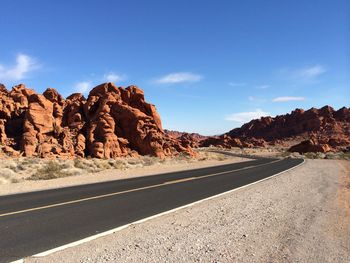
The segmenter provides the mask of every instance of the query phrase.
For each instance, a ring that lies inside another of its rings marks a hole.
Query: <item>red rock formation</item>
[[[134,85],[125,89],[106,82],[94,88],[86,99],[81,94],[75,93],[65,99],[56,90],[49,88],[42,95],[38,94],[22,85],[15,86],[10,92],[4,86],[0,84],[0,143],[7,152],[16,151],[26,156],[37,156],[45,158],[58,156],[68,158],[90,156],[98,158],[111,158],[141,154],[157,156],[162,158],[184,152],[190,155],[195,155],[189,144],[184,146],[181,142],[165,134],[162,128],[161,120],[154,105],[145,102],[143,91]]]
[[[234,129],[227,133],[230,137],[237,138],[244,140],[253,138],[262,139],[271,144],[277,145],[284,144],[287,140],[301,141],[306,138],[314,139],[322,144],[328,144],[333,150],[337,151],[342,150],[350,146],[350,109],[344,107],[336,111],[331,106],[325,106],[320,109],[312,108],[306,111],[298,108],[289,114],[273,117],[263,117],[257,120],[253,120],[239,128]],[[317,149],[314,147],[308,147],[308,149]],[[257,143],[251,142],[255,145]],[[309,144],[312,145],[311,141]]]
[[[318,109],[312,108],[306,111],[301,109],[297,109],[290,114],[277,116],[273,118],[269,117],[264,117],[257,120],[253,120],[239,128],[230,131],[228,134],[233,137],[250,137],[261,138],[267,141],[270,141],[278,139],[283,139],[294,136],[297,136],[314,133],[319,133],[327,136],[336,134],[349,136],[349,131],[350,109],[345,108],[345,107],[337,111],[328,106]]]
[[[315,139],[311,139],[303,141],[302,142],[289,148],[288,152],[297,152],[301,154],[309,152],[317,152],[326,153],[332,151],[331,147],[327,144],[323,144],[319,142]]]
[[[197,133],[191,133],[183,132],[168,130],[164,130],[165,133],[171,137],[179,140],[181,144],[185,147],[191,146],[189,147],[195,148],[199,147],[202,141],[210,137],[208,136],[201,135]]]
[[[210,137],[200,142],[200,146],[203,147],[215,146],[219,147],[228,148],[234,147],[245,148],[260,147],[264,147],[268,144],[262,139],[250,138],[234,138],[226,134],[223,135],[214,137]]]
[[[187,137],[190,137],[197,141],[201,141],[205,139],[209,138],[209,136],[202,135],[198,133],[194,133],[182,132],[171,130],[166,130],[165,128],[164,132],[170,136],[174,138],[178,138],[184,135]]]
[[[336,111],[331,107],[326,106],[320,109],[312,108],[306,111],[299,109],[294,110],[291,114],[282,115],[275,117],[263,117],[259,119],[250,121],[239,128],[234,129],[227,133],[221,136],[210,137],[200,142],[199,145],[205,147],[212,145],[226,148],[235,147],[265,147],[269,144],[272,145],[287,146],[296,141],[303,142],[290,149],[293,151],[298,150],[319,151],[326,152],[331,150],[336,151],[347,150],[350,146],[350,109],[344,107]]]
[[[215,146],[224,148],[239,147],[241,148],[248,145],[242,143],[240,139],[236,138],[232,138],[229,136],[225,134],[225,135],[213,137],[210,137],[204,140],[200,143],[200,146],[203,147]]]

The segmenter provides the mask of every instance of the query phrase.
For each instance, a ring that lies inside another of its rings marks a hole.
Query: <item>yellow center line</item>
[[[17,214],[40,210],[71,204],[92,200],[99,199],[107,197],[119,195],[143,190],[148,189],[159,187],[166,185],[168,185],[189,181],[205,178],[229,173],[236,171],[248,169],[248,168],[261,166],[279,161],[280,160],[276,160],[268,163],[254,166],[249,166],[244,168],[233,170],[222,172],[215,173],[198,177],[192,177],[181,179],[166,182],[159,184],[148,186],[133,189],[117,192],[101,195],[90,197],[78,199],[70,201],[43,206],[26,209],[17,211],[0,214],[0,217],[3,217]]]

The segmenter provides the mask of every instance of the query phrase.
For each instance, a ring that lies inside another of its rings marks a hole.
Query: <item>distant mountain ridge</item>
[[[253,120],[218,137],[211,137],[201,142],[201,146],[209,146],[211,145],[225,147],[264,147],[268,145],[278,145],[291,146],[290,151],[304,152],[315,151],[323,152],[348,150],[350,147],[350,108],[344,107],[336,111],[331,107],[327,105],[319,109],[313,108],[307,110],[297,109],[288,114],[271,117],[264,117]]]
[[[329,106],[325,106],[319,109],[313,108],[305,111],[302,109],[296,109],[289,114],[281,115],[274,117],[263,117],[259,119],[250,121],[239,128],[233,129],[226,134],[232,137],[247,138],[258,138],[263,139],[266,141],[273,141],[279,139],[283,140],[289,137],[307,135],[333,136],[337,135],[350,137],[350,108],[343,107],[337,111]]]
[[[171,130],[166,130],[165,128],[164,132],[171,137],[178,140],[184,147],[190,147],[195,148],[200,147],[201,142],[206,139],[210,138],[209,136],[205,136],[198,133],[192,133],[182,132]]]

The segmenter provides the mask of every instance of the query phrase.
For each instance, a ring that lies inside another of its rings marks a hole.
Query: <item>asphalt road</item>
[[[22,258],[94,235],[159,213],[194,202],[268,177],[302,163],[303,159],[286,159],[282,160],[270,159],[258,159],[252,161],[186,171],[101,183],[21,194],[5,196],[0,197],[0,262],[8,262]]]

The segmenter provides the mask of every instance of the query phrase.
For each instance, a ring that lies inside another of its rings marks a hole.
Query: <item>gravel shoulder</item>
[[[24,262],[216,262],[350,262],[350,162],[329,160],[308,160],[302,166],[273,178],[187,208],[132,226],[108,236],[40,258],[28,258]]]

